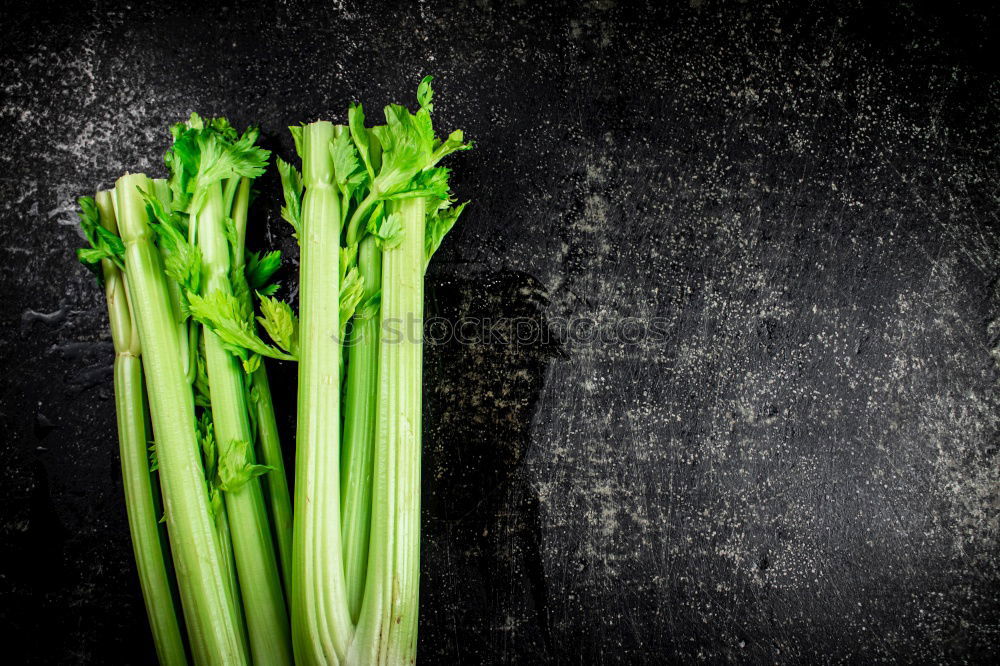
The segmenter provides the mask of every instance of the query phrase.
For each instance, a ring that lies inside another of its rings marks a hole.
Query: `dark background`
[[[421,661],[429,664],[742,662],[753,663],[984,662],[1000,648],[1000,400],[998,381],[1000,230],[997,219],[1000,85],[993,67],[998,19],[962,4],[682,2],[665,9],[613,3],[288,1],[274,4],[85,3],[74,9],[9,3],[0,30],[0,614],[6,663],[149,663],[153,658],[129,543],[118,464],[111,385],[112,352],[101,291],[72,255],[81,242],[73,202],[129,170],[161,175],[168,126],[194,110],[263,126],[266,147],[292,157],[287,124],[324,118],[342,121],[348,101],[363,100],[371,118],[389,100],[411,103],[421,74],[435,73],[437,126],[464,129],[478,147],[451,160],[458,196],[473,201],[428,273],[428,312],[447,319],[524,317],[549,336],[514,346],[497,337],[472,345],[427,346]],[[281,247],[288,255],[284,283],[294,286],[297,249],[279,215],[279,179],[268,172],[254,210],[257,247]],[[285,432],[291,432],[295,368],[274,369]],[[636,341],[619,323],[631,317],[660,323],[661,336]],[[586,320],[600,340],[569,334],[569,320]]]

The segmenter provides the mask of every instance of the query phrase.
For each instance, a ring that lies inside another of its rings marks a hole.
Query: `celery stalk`
[[[116,354],[114,362],[114,385],[123,481],[129,525],[141,588],[159,662],[166,666],[188,664],[173,594],[173,576],[165,558],[165,546],[159,523],[158,487],[151,475],[146,446],[152,435],[147,430],[147,408],[143,385],[139,335],[132,319],[123,272],[110,260],[101,260],[111,332]],[[110,232],[117,234],[113,205],[113,191],[100,191],[95,198],[101,225]]]
[[[299,330],[300,341],[295,503],[295,519],[293,528],[292,625],[296,662],[302,664],[339,663],[353,631],[347,602],[340,535],[339,437],[340,433],[340,369],[341,355],[339,310],[340,200],[333,182],[333,166],[328,147],[335,131],[330,122],[316,122],[302,128],[303,178],[305,189],[302,201],[300,241]]]
[[[287,594],[291,594],[292,540],[293,529],[292,508],[288,483],[285,471],[280,441],[266,367],[262,364],[252,375],[252,392],[255,396],[255,407],[257,411],[258,429],[258,442],[261,462],[272,470],[263,477],[275,540],[277,544],[281,567],[282,580]]]
[[[403,230],[398,246],[382,251],[382,335],[379,347],[378,406],[378,425],[375,444],[370,557],[362,611],[350,663],[365,664],[403,664],[415,659],[418,606],[421,430],[423,284],[426,204],[422,197],[390,203],[389,211],[401,214]]]
[[[193,398],[182,359],[181,346],[160,255],[153,243],[144,200],[140,191],[149,191],[151,181],[143,174],[129,174],[117,181],[115,191],[117,220],[125,248],[124,261],[135,321],[138,325],[153,427],[156,437],[158,462],[167,525],[183,608],[194,660],[201,664],[245,664],[249,660],[241,639],[240,617],[234,611],[236,606],[226,582],[226,569],[212,517],[196,433]]]
[[[292,508],[288,484],[266,368],[262,363],[253,373],[251,381],[251,401],[254,406],[258,428],[258,446],[262,464],[272,469],[263,478],[274,537],[278,547],[282,578],[286,594],[291,594],[292,528]],[[236,241],[233,254],[236,270],[244,271],[246,225],[250,194],[250,179],[240,177],[231,214],[236,232]]]
[[[269,664],[291,664],[291,650],[287,614],[278,567],[259,481],[247,471],[253,469],[253,436],[249,422],[245,376],[238,359],[226,349],[217,334],[207,328],[203,330],[214,426],[219,450],[220,472],[240,588],[247,624],[249,641],[254,662]],[[206,280],[204,290],[206,294],[218,291],[231,294],[230,273],[230,244],[224,229],[225,216],[222,183],[216,182],[201,191],[203,202],[197,214],[197,238]]]
[[[359,616],[363,597],[368,559],[372,501],[372,472],[375,432],[380,318],[377,307],[370,307],[363,317],[356,317],[346,348],[348,356],[346,387],[344,402],[345,413],[341,459],[342,485],[341,489],[342,533],[345,573],[351,617],[356,622]],[[363,302],[371,302],[379,291],[381,279],[381,250],[377,247],[374,237],[368,236],[359,245],[358,262],[364,286]]]

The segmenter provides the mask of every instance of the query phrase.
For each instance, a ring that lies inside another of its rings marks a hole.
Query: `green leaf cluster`
[[[197,211],[203,202],[198,196],[209,184],[217,181],[241,177],[253,179],[262,175],[266,167],[270,152],[256,145],[260,130],[251,126],[240,135],[225,118],[202,119],[197,113],[192,113],[188,121],[176,124],[170,129],[175,142],[165,155],[164,160],[171,173],[170,182],[174,208],[178,210]]]
[[[115,233],[101,225],[96,203],[93,197],[86,196],[78,199],[80,209],[78,215],[81,228],[89,246],[77,249],[77,258],[85,266],[94,273],[99,282],[103,284],[103,274],[101,270],[101,260],[108,260],[115,264],[119,269],[124,270],[122,257],[124,253],[124,245],[120,237]]]

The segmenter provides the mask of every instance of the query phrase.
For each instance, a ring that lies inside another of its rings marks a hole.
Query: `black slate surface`
[[[428,272],[428,313],[450,323],[487,317],[492,334],[472,344],[429,344],[426,357],[425,471],[421,662],[437,664],[987,662],[1000,648],[998,315],[1000,263],[997,142],[1000,87],[993,64],[998,16],[957,3],[721,3],[702,0],[644,7],[609,2],[288,2],[227,5],[93,2],[70,10],[25,3],[8,4],[0,29],[0,378],[0,622],[6,663],[149,663],[153,658],[127,535],[115,441],[109,340],[101,292],[71,255],[80,242],[73,201],[130,169],[160,173],[167,126],[195,110],[262,125],[268,147],[289,158],[288,123],[342,116],[349,100],[362,100],[371,113],[388,101],[410,101],[421,74],[436,74],[438,126],[465,129],[478,148],[453,160],[455,190],[473,203]],[[270,173],[254,213],[258,245],[281,247],[292,260],[284,281],[293,284],[296,248],[278,214],[278,177]],[[275,368],[285,433],[292,423],[294,368]],[[517,345],[513,318],[534,332]]]

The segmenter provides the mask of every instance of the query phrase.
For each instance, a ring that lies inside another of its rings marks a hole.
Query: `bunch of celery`
[[[384,125],[367,128],[361,105],[349,107],[347,126],[322,121],[291,128],[303,171],[277,159],[285,197],[282,215],[293,227],[301,248],[298,318],[288,304],[274,298],[269,279],[278,266],[278,254],[248,254],[244,249],[251,180],[262,173],[269,153],[256,146],[256,129],[238,135],[224,119],[192,119],[173,128],[174,144],[166,156],[170,182],[130,174],[96,201],[82,200],[84,227],[91,246],[79,255],[104,275],[116,351],[116,393],[129,518],[147,606],[161,662],[184,663],[185,649],[175,605],[166,542],[157,525],[157,488],[145,455],[149,413],[170,544],[190,652],[197,663],[290,663],[311,664],[401,664],[415,661],[419,579],[423,278],[429,260],[465,206],[452,204],[448,169],[437,165],[448,154],[471,147],[457,130],[441,141],[433,131],[431,76],[417,87],[418,111],[387,105]],[[262,356],[299,361],[294,521]],[[141,348],[146,380],[145,393],[138,361]],[[255,318],[252,294],[256,294],[261,315]],[[258,321],[272,341],[258,337]]]
[[[278,266],[278,254],[247,254],[244,245],[251,181],[263,172],[270,153],[256,146],[258,132],[253,128],[240,135],[223,119],[203,120],[194,114],[189,121],[172,127],[174,143],[165,158],[171,173],[169,182],[131,173],[118,180],[114,189],[81,200],[81,222],[90,245],[77,254],[104,280],[115,350],[115,391],[126,502],[140,579],[159,660],[167,664],[185,664],[189,657],[201,664],[292,664],[291,640],[285,596],[291,573],[291,510],[267,379],[257,347],[251,292],[273,293],[268,281]],[[222,334],[194,322],[189,315],[207,307],[226,307],[243,337]],[[160,492],[166,533],[160,530]]]
[[[361,105],[349,107],[347,126],[320,121],[291,129],[302,164],[302,174],[278,159],[286,201],[283,215],[294,226],[301,248],[300,275],[299,378],[292,611],[293,642],[298,663],[403,664],[415,660],[419,577],[423,282],[427,262],[464,207],[452,205],[448,169],[436,165],[446,155],[469,147],[458,130],[442,141],[435,137],[431,119],[431,76],[420,82],[416,114],[397,104],[385,107],[385,124],[367,129]]]

